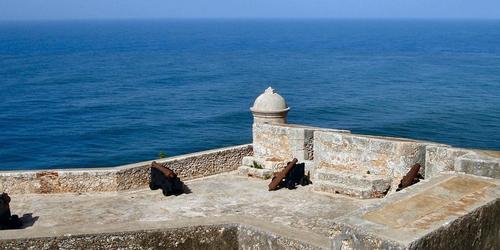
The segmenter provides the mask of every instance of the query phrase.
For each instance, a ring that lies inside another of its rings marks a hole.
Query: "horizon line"
[[[14,19],[0,19],[0,22],[26,22],[49,21],[127,21],[150,21],[173,20],[247,20],[333,20],[369,20],[371,21],[398,20],[434,21],[496,21],[500,20],[500,17],[106,17],[104,18],[36,18],[32,19],[28,18]]]

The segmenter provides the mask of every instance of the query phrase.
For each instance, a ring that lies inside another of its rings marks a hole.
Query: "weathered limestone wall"
[[[500,152],[486,151],[481,151],[475,150],[474,152],[464,155],[455,160],[455,166],[454,170],[460,172],[476,175],[500,179]]]
[[[425,163],[426,169],[425,174],[425,178],[430,178],[442,172],[450,171],[454,171],[454,165],[457,158],[470,152],[469,150],[459,148],[455,148],[446,146],[435,145],[433,146],[428,146],[426,152],[426,159]]]
[[[91,192],[114,191],[117,189],[117,182],[115,177],[116,171],[110,168],[104,169],[90,169],[58,170],[24,171],[4,171],[0,172],[0,191],[12,194],[33,193],[49,193],[72,192]]]
[[[327,129],[289,124],[276,124],[254,123],[253,126],[253,136],[254,158],[259,161],[278,162],[284,163],[296,157],[300,161],[310,161],[314,159],[314,151],[313,147],[314,141],[314,132],[319,130],[349,133],[349,131],[341,130]]]
[[[234,223],[235,224],[217,225],[205,225],[149,230],[126,231],[111,233],[100,233],[69,235],[53,237],[23,238],[4,240],[0,240],[0,249],[7,249],[11,250],[20,249],[222,249],[220,250],[248,249],[325,249],[325,247],[311,244],[308,242],[294,239],[252,226]]]
[[[53,170],[31,171],[4,171],[0,172],[0,191],[12,194],[29,193],[50,193],[73,192],[94,192],[115,191],[142,188],[148,187],[149,179],[149,170],[152,160],[138,163],[110,168],[88,169],[69,169]],[[228,171],[236,170],[240,165],[243,157],[248,156],[252,154],[252,145],[242,145],[231,147],[217,149],[179,156],[155,160],[160,163],[164,163],[170,168],[174,170],[182,180],[192,179]]]
[[[64,236],[54,237],[31,238],[25,239],[0,240],[0,249],[101,249],[227,249],[229,250],[238,249],[237,226],[233,225],[205,225],[201,226],[195,226],[165,229],[161,230],[147,230],[123,232],[74,235],[69,234]]]
[[[314,139],[315,163],[316,169],[327,169],[339,172],[349,173],[355,175],[361,175],[365,174],[385,176],[393,179],[393,188],[397,186],[400,180],[409,170],[414,164],[418,163],[424,166],[425,160],[425,151],[426,143],[410,140],[393,138],[369,136],[341,133],[318,131],[314,133]]]
[[[242,250],[265,249],[283,249],[312,250],[316,250],[325,249],[324,247],[316,246],[309,243],[309,242],[291,239],[282,235],[278,234],[255,227],[246,225],[241,225],[241,223],[238,227],[238,249]]]
[[[293,158],[306,163],[306,172],[311,172],[316,191],[331,193],[341,193],[360,198],[382,197],[387,191],[394,192],[402,178],[406,175],[412,166],[418,162],[421,166],[421,174],[427,179],[448,171],[453,171],[494,178],[500,178],[500,152],[495,152],[455,148],[448,145],[410,139],[352,134],[345,130],[338,130],[288,124],[277,124],[253,123],[253,138],[254,156],[243,157],[242,166],[240,172],[248,175],[265,178],[280,170]],[[254,168],[254,163],[259,165],[264,169]]]
[[[475,150],[471,149],[455,148],[444,145],[432,145],[427,147],[425,164],[426,168],[425,175],[426,178],[431,178],[443,172],[450,171],[454,171],[481,176],[500,179],[500,152],[496,151]]]
[[[315,134],[314,150],[316,153],[315,161],[318,168],[331,168],[343,171],[348,171],[356,173],[364,173],[368,172],[378,175],[392,175],[399,176],[404,175],[416,162],[424,166],[425,152],[425,143],[409,140],[394,138],[369,136],[317,131]]]

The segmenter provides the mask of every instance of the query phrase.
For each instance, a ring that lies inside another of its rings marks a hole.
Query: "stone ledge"
[[[131,230],[112,231],[97,227],[91,232],[83,233],[79,232],[67,233],[56,235],[17,237],[9,238],[4,236],[0,241],[0,249],[74,249],[103,248],[116,249],[124,248],[141,249],[148,248],[155,249],[159,248],[192,249],[272,249],[329,249],[329,242],[328,238],[292,229],[286,229],[269,225],[265,222],[253,219],[227,217],[208,220],[204,220],[177,222],[172,225],[164,226],[142,224],[138,225],[121,224],[117,226],[124,228],[135,228]]]
[[[360,174],[338,171],[327,169],[316,169],[313,185],[315,191],[334,194],[343,194],[362,199],[377,198],[385,197],[391,185],[391,179],[380,175],[364,174]]]
[[[253,167],[245,166],[241,166],[238,168],[238,172],[243,175],[245,175],[249,177],[255,177],[264,179],[268,179],[272,177],[273,172],[272,170],[263,168],[264,169],[258,169]]]
[[[16,171],[0,171],[0,191],[12,194],[37,193],[55,193],[74,192],[78,193],[87,192],[103,192],[135,189],[147,187],[149,180],[149,168],[152,161],[141,162],[114,167],[106,168],[65,169]],[[155,160],[164,164],[175,171],[181,179],[186,180],[198,178],[224,172],[236,170],[240,165],[242,157],[252,155],[252,147],[250,143],[244,145],[234,146],[160,159]]]
[[[474,152],[466,154],[456,159],[454,165],[454,170],[456,171],[474,175],[495,178],[500,179],[500,163],[499,152],[492,152],[488,150],[486,154],[476,150]]]
[[[500,179],[500,151],[495,151],[460,148],[456,148],[445,145],[430,145],[426,147],[425,174],[425,178],[431,178],[436,175],[438,175],[442,172],[453,171],[474,175]]]

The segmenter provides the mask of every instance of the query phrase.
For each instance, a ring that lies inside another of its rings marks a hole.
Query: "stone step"
[[[387,189],[390,185],[391,181],[388,177],[380,175],[368,174],[360,174],[349,172],[335,170],[325,169],[317,169],[315,174],[316,180],[323,181],[328,181],[343,184],[347,186],[352,186],[369,189],[374,189],[379,191],[383,191]]]
[[[336,184],[331,182],[325,181],[319,181],[317,180],[313,182],[313,190],[319,192],[329,193],[332,194],[339,194],[346,195],[357,198],[362,198],[364,199],[373,197],[373,191],[370,189],[355,187],[351,186],[347,186],[343,184]]]
[[[238,172],[243,175],[245,175],[249,177],[255,177],[263,179],[268,179],[272,177],[273,171],[270,169],[263,168],[261,169],[255,168],[248,166],[243,166],[245,165],[238,167]]]
[[[385,176],[366,174],[359,174],[326,169],[316,169],[315,177],[313,181],[316,191],[344,194],[355,197],[362,198],[367,198],[384,197],[391,184],[391,180]]]

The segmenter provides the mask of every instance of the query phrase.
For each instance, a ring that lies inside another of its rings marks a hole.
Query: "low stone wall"
[[[35,171],[0,171],[0,191],[12,194],[33,193],[89,192],[101,192],[125,190],[143,188],[147,187],[149,180],[149,170],[152,160],[138,163],[108,168],[84,169],[67,169]],[[187,180],[211,175],[223,172],[235,170],[241,165],[242,157],[252,155],[252,146],[248,144],[237,146],[217,149],[173,157],[155,160],[162,163],[175,171],[182,180]]]
[[[27,238],[7,239],[4,240],[0,239],[0,249],[116,249],[218,249],[216,250],[251,249],[327,249],[323,246],[314,245],[309,242],[290,238],[273,232],[261,229],[257,227],[235,223],[230,224],[189,226],[184,227],[147,230],[128,231],[111,233],[70,234],[52,237]]]
[[[475,150],[471,149],[455,148],[444,145],[432,145],[426,147],[425,168],[426,166],[425,178],[431,178],[438,175],[443,172],[449,171],[453,171],[499,179],[500,177],[500,152],[498,151]]]
[[[229,249],[238,249],[237,225],[205,225],[203,226],[195,226],[157,230],[146,230],[126,232],[73,235],[69,235],[54,237],[31,238],[25,239],[0,240],[0,249]]]
[[[259,249],[289,249],[312,250],[316,250],[325,249],[325,247],[318,246],[305,241],[295,240],[279,234],[261,229],[253,226],[244,225],[240,224],[238,227],[238,249],[244,250]]]
[[[0,172],[0,191],[12,194],[41,193],[79,192],[92,192],[117,191],[116,170],[111,168],[103,169],[71,169],[32,171],[4,171]]]
[[[314,133],[314,146],[315,156],[314,161],[317,169],[330,169],[336,171],[360,175],[366,174],[386,176],[395,179],[393,186],[399,184],[399,180],[405,175],[414,164],[418,163],[424,166],[425,160],[425,151],[426,143],[417,141],[395,138],[369,136],[341,133],[318,131]]]
[[[455,148],[446,146],[435,145],[433,146],[428,146],[426,150],[425,163],[426,169],[425,174],[425,178],[430,178],[442,172],[450,171],[454,171],[454,165],[457,158],[470,152],[470,151],[463,149],[459,148]]]
[[[290,124],[277,124],[253,123],[253,139],[254,155],[243,159],[243,165],[251,167],[256,163],[267,169],[274,171],[280,171],[293,157],[305,163],[307,171],[311,170],[314,179],[326,182],[322,184],[338,184],[342,186],[349,186],[360,189],[358,184],[352,182],[352,175],[356,175],[360,181],[365,182],[366,191],[378,182],[367,180],[373,177],[379,181],[391,183],[391,192],[395,190],[404,175],[406,175],[412,166],[417,163],[421,165],[421,174],[427,179],[448,171],[453,171],[494,178],[500,178],[500,152],[475,150],[451,147],[447,145],[431,142],[400,138],[351,134],[350,131],[320,128]],[[316,170],[324,170],[322,175]],[[359,194],[364,190],[357,190]]]
[[[454,169],[456,171],[474,175],[494,178],[499,179],[500,177],[500,152],[496,151],[477,151],[477,150],[472,153],[467,154],[462,156],[455,160]]]

